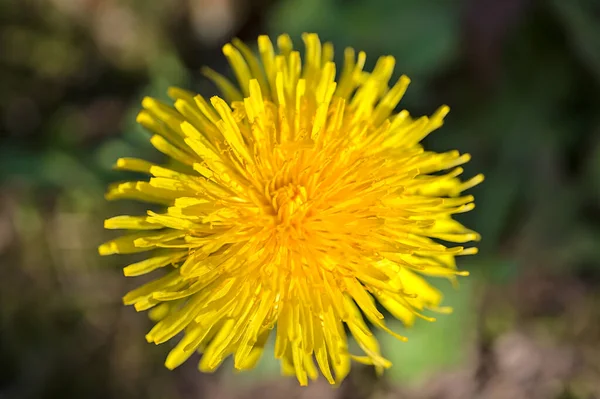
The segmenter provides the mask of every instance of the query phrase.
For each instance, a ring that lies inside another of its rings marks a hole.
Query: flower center
[[[306,188],[304,186],[292,184],[291,183],[277,189],[273,192],[270,193],[272,206],[276,214],[276,218],[277,224],[286,226],[298,224],[306,215],[308,211],[308,196]]]

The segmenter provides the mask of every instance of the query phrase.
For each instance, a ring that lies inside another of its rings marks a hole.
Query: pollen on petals
[[[129,233],[99,246],[100,255],[147,252],[147,258],[124,268],[125,276],[136,276],[157,271],[156,279],[125,295],[123,303],[148,312],[156,323],[145,339],[158,344],[180,337],[164,364],[172,370],[196,352],[201,352],[200,371],[213,372],[230,355],[237,370],[253,369],[271,337],[275,340],[274,356],[281,361],[282,374],[295,376],[302,386],[321,375],[332,384],[339,383],[349,373],[352,360],[374,366],[379,372],[392,365],[383,355],[369,324],[405,342],[405,337],[387,328],[385,313],[411,326],[417,318],[434,321],[426,312],[448,313],[451,309],[441,306],[442,294],[428,283],[424,276],[444,277],[453,281],[469,273],[457,270],[456,257],[475,254],[477,248],[464,246],[481,237],[452,218],[474,208],[473,196],[462,193],[484,180],[482,175],[461,181],[462,167],[471,157],[454,150],[444,153],[426,152],[418,142],[442,125],[449,108],[443,105],[431,116],[414,118],[405,110],[394,113],[411,80],[405,76],[390,84],[396,62],[392,56],[380,57],[371,73],[363,70],[366,54],[346,48],[339,77],[333,59],[333,45],[321,42],[316,34],[303,34],[304,59],[287,34],[279,37],[275,46],[267,36],[258,37],[258,55],[238,39],[222,48],[238,82],[233,83],[209,68],[204,74],[218,86],[224,97],[207,98],[177,87],[169,90],[173,105],[145,97],[137,121],[153,133],[151,145],[171,159],[168,167],[133,158],[118,159],[115,168],[147,174],[148,180],[117,183],[108,188],[107,199],[132,199],[164,206],[162,211],[135,216],[116,216],[105,221],[105,229],[126,229]],[[349,352],[347,330],[358,345],[362,353]]]

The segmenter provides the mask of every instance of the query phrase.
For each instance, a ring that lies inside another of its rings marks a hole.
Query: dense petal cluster
[[[106,220],[105,228],[132,230],[129,234],[103,244],[98,250],[103,255],[151,251],[146,259],[125,267],[125,276],[137,276],[162,268],[165,272],[149,283],[125,295],[124,302],[140,311],[148,309],[156,325],[147,335],[148,342],[163,343],[181,334],[181,339],[167,357],[166,366],[174,369],[195,352],[201,352],[200,371],[213,371],[230,355],[237,369],[250,369],[256,364],[270,335],[275,337],[275,357],[281,360],[283,374],[295,375],[303,386],[320,373],[333,385],[349,373],[351,359],[374,366],[379,370],[390,366],[367,323],[405,340],[387,328],[382,309],[409,325],[426,310],[442,311],[440,293],[426,282],[423,275],[453,278],[467,274],[456,270],[455,256],[477,253],[475,248],[443,245],[439,242],[462,243],[479,240],[479,235],[452,219],[452,215],[474,209],[473,197],[461,193],[482,181],[481,174],[463,182],[458,177],[469,157],[454,151],[439,153],[425,151],[418,142],[441,125],[449,109],[444,105],[430,117],[412,118],[407,111],[393,112],[410,83],[405,75],[389,86],[395,63],[393,56],[380,57],[372,72],[363,71],[366,54],[347,48],[338,82],[331,43],[322,44],[316,34],[304,34],[304,62],[287,35],[279,36],[276,50],[267,36],[258,37],[258,56],[238,40],[222,48],[237,78],[237,86],[212,70],[205,71],[225,97],[206,98],[175,87],[168,91],[174,106],[146,97],[137,121],[154,133],[150,142],[173,161],[167,167],[132,158],[119,159],[116,168],[148,174],[150,180],[119,183],[109,188],[108,199],[134,199],[160,205],[143,216],[119,216]],[[347,331],[353,336],[363,353],[353,354],[348,351]]]

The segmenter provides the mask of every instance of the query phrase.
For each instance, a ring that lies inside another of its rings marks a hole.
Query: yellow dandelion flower
[[[382,309],[410,326],[416,317],[432,320],[422,310],[440,311],[441,294],[427,283],[422,275],[450,277],[467,274],[456,269],[455,256],[474,254],[477,249],[443,245],[438,241],[461,243],[479,240],[479,235],[452,219],[452,215],[474,209],[473,196],[460,194],[483,180],[481,174],[463,182],[458,177],[470,155],[456,152],[437,153],[425,151],[418,142],[441,125],[450,108],[441,106],[431,117],[412,118],[407,111],[393,112],[410,83],[405,75],[389,87],[395,61],[391,56],[380,57],[372,72],[364,72],[365,53],[346,48],[343,67],[337,83],[332,44],[321,42],[316,34],[304,34],[304,62],[287,34],[277,37],[277,52],[267,36],[258,37],[258,56],[237,39],[222,48],[237,78],[237,86],[209,68],[204,73],[217,84],[224,96],[207,99],[178,87],[168,90],[174,106],[145,97],[137,121],[154,134],[149,141],[175,162],[171,168],[132,158],[119,159],[115,168],[149,174],[149,180],[118,183],[108,189],[107,199],[135,199],[164,206],[167,210],[139,216],[116,216],[105,221],[105,228],[134,231],[100,246],[101,255],[152,251],[148,258],[124,268],[125,276],[138,276],[164,267],[166,274],[127,294],[123,301],[139,311],[148,310],[156,324],[145,338],[159,345],[181,334],[182,338],[166,358],[166,367],[173,370],[195,352],[202,353],[199,370],[212,372],[229,356],[233,356],[235,369],[245,370],[255,366],[271,333],[275,336],[274,356],[281,361],[283,374],[296,376],[302,386],[319,375],[318,369],[331,384],[341,381],[349,372],[351,360],[375,366],[379,371],[390,366],[367,323],[405,340],[386,326]],[[349,353],[347,331],[353,336],[363,354]]]

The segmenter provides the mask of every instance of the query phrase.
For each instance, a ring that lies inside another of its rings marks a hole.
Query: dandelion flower
[[[195,352],[202,354],[198,369],[211,373],[230,355],[237,370],[251,369],[258,361],[271,334],[275,337],[274,357],[280,360],[283,374],[296,376],[302,386],[321,374],[333,385],[349,374],[351,360],[374,366],[379,372],[391,364],[382,355],[372,326],[405,340],[387,327],[382,310],[410,326],[416,317],[433,320],[422,311],[443,311],[440,292],[428,284],[423,276],[440,276],[455,280],[457,275],[467,275],[456,268],[455,256],[477,253],[458,244],[479,240],[479,235],[453,219],[453,215],[474,209],[473,197],[461,193],[484,180],[481,174],[463,182],[459,178],[470,155],[452,151],[441,153],[425,151],[418,142],[441,125],[450,108],[442,106],[430,117],[412,118],[407,111],[394,112],[410,81],[405,75],[389,86],[395,61],[391,56],[380,57],[372,72],[363,71],[366,55],[347,47],[338,81],[331,43],[322,44],[316,34],[304,34],[304,61],[287,34],[277,37],[277,51],[267,36],[258,37],[258,55],[237,39],[222,48],[238,81],[236,85],[209,68],[204,73],[217,85],[224,96],[209,99],[176,87],[169,90],[173,106],[145,97],[137,121],[154,134],[149,141],[172,160],[168,167],[133,158],[119,158],[115,168],[150,175],[149,180],[119,183],[108,188],[107,199],[133,199],[159,205],[141,216],[116,216],[105,221],[105,228],[130,230],[128,234],[99,246],[102,255],[148,252],[148,258],[123,268],[125,276],[138,276],[163,268],[165,273],[125,295],[124,302],[139,311],[148,310],[156,324],[145,338],[156,345],[181,336],[165,361],[170,370],[180,365]],[[362,353],[350,353],[347,332],[354,338]]]

